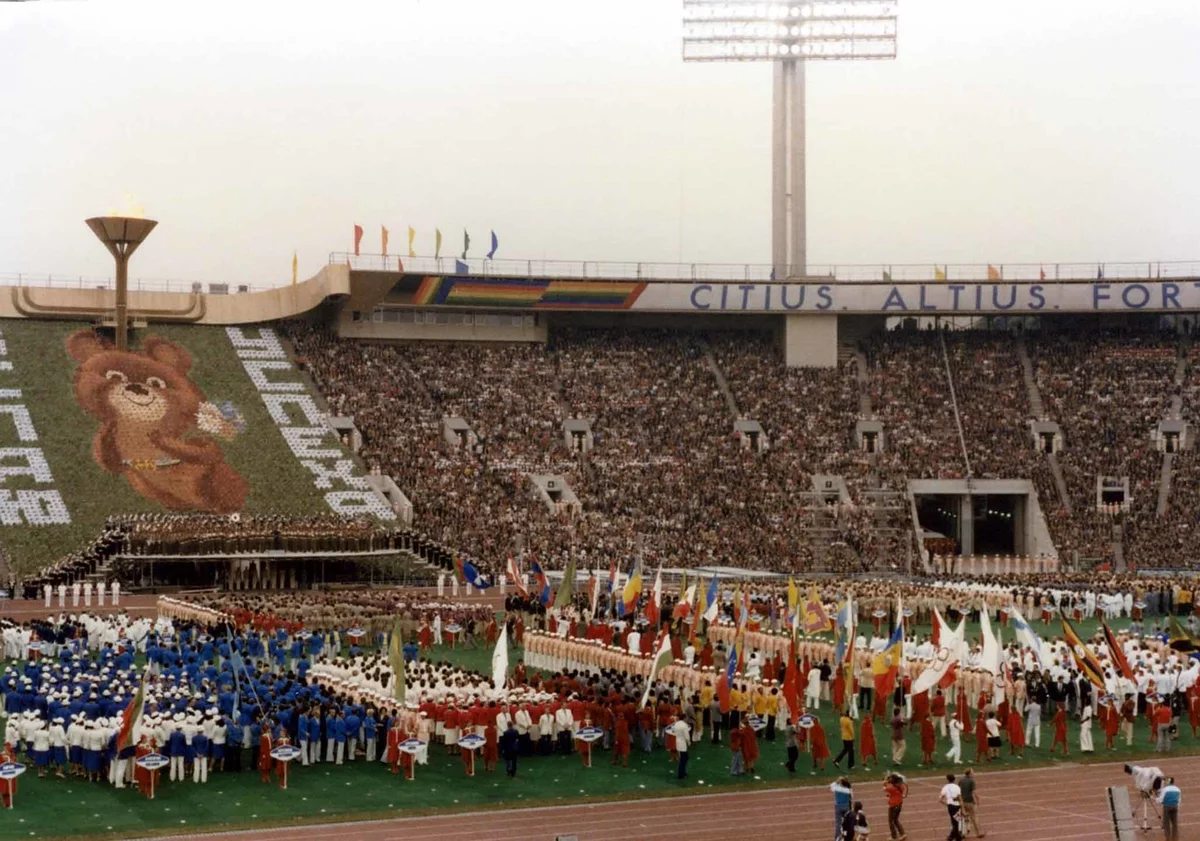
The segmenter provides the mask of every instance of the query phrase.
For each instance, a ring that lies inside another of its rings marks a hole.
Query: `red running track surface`
[[[231,841],[437,841],[554,839],[556,835],[575,835],[582,841],[647,841],[684,838],[688,841],[728,841],[745,838],[754,841],[829,841],[833,836],[832,796],[826,786],[818,786],[499,811],[184,836],[173,838],[217,837]],[[980,826],[993,841],[1111,841],[1114,837],[1107,801],[1106,787],[1129,782],[1119,763],[1092,764],[988,773],[985,767],[977,769]],[[909,841],[939,841],[948,835],[947,810],[937,801],[944,777],[909,778],[910,794],[901,817]],[[1183,792],[1180,839],[1200,839],[1200,757],[1146,762],[1175,777]],[[886,808],[880,781],[857,783],[856,798],[863,800],[875,841],[888,839]],[[1158,825],[1147,834],[1138,833],[1139,839],[1162,839]]]

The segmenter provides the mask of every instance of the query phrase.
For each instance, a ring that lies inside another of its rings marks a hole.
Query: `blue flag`
[[[455,263],[455,274],[463,275],[471,273],[470,272],[468,264],[456,258]]]
[[[466,582],[480,590],[484,590],[492,586],[491,582],[487,581],[473,564],[468,561],[463,563],[463,576]]]
[[[549,581],[538,562],[535,560],[531,562],[532,583],[536,589],[535,596],[540,603],[547,606],[551,600],[551,589]]]
[[[498,249],[498,240],[494,230],[491,233],[491,249],[486,255],[488,259],[492,259]]]

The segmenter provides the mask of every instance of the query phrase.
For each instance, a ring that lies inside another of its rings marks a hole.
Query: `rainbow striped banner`
[[[645,287],[645,282],[602,282],[580,281],[553,281],[538,303],[537,308],[566,308],[629,309]]]
[[[483,279],[434,276],[425,276],[413,296],[413,306],[461,306],[519,308],[630,309],[647,285],[643,282],[560,281],[495,278]]]

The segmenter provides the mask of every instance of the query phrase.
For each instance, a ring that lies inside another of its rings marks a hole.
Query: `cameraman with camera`
[[[1166,841],[1178,841],[1179,833],[1178,815],[1181,798],[1181,791],[1175,784],[1175,778],[1166,778],[1165,784],[1160,787],[1157,800],[1158,804],[1162,806],[1162,822]]]
[[[1141,821],[1143,831],[1149,828],[1148,814],[1152,807],[1157,812],[1161,805],[1161,821],[1165,834],[1166,841],[1178,841],[1178,812],[1182,791],[1174,784],[1174,778],[1165,778],[1160,768],[1152,766],[1125,765],[1123,770],[1133,778],[1134,784],[1140,794],[1142,802],[1142,814]]]

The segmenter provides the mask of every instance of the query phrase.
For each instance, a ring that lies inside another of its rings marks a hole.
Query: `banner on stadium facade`
[[[1163,312],[1200,310],[1200,281],[1183,280],[1060,282],[803,283],[713,283],[559,280],[482,277],[424,276],[410,302],[417,306],[492,307],[514,309],[613,310],[745,314],[827,313],[909,315],[1081,313],[1086,312]]]

